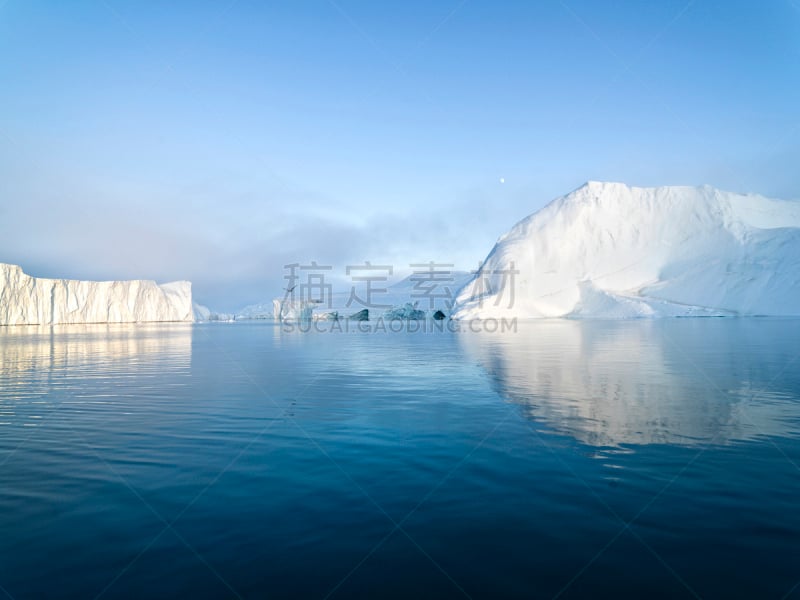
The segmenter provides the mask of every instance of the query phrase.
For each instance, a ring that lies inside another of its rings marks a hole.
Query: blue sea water
[[[614,597],[799,598],[800,586],[800,319],[670,319],[621,322],[519,322],[515,331],[286,331],[269,323],[31,327],[0,328],[0,598],[157,598],[161,597],[326,598],[368,597],[577,598]]]

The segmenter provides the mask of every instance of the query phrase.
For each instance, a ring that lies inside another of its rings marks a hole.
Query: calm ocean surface
[[[0,328],[0,598],[274,597],[279,598],[369,597],[578,598],[605,597],[800,598],[800,319],[677,319],[623,322],[519,322],[517,332],[285,332],[269,323]]]

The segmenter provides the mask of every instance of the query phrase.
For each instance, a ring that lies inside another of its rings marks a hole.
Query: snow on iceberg
[[[90,323],[162,322],[193,322],[191,283],[186,280],[158,285],[153,281],[140,280],[102,282],[36,278],[26,275],[19,266],[0,263],[0,325],[44,325]]]
[[[800,315],[800,202],[775,200],[756,195],[742,195],[718,190],[709,186],[640,188],[617,183],[590,182],[521,221],[499,239],[476,275],[457,296],[454,319],[513,317],[631,318],[673,316]]]

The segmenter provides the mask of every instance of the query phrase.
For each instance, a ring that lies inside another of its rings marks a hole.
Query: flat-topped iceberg
[[[455,303],[454,318],[542,317],[619,318],[674,316],[771,316],[800,315],[800,202],[769,199],[762,196],[728,193],[708,186],[639,188],[617,183],[590,183],[556,200],[520,222],[500,238],[473,279],[462,290]]]
[[[179,281],[160,285],[148,280],[106,281],[101,282],[37,278],[25,274],[19,266],[0,263],[0,325],[41,325],[95,323],[162,322],[193,322],[191,283],[187,281]]]

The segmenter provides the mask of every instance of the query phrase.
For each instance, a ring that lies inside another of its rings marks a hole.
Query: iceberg
[[[800,316],[800,202],[770,199],[759,195],[726,192],[707,186],[630,187],[620,183],[590,182],[521,221],[499,239],[475,275],[458,295],[452,316],[457,319],[514,318],[639,318],[701,316]]]
[[[236,315],[231,313],[225,313],[212,311],[211,309],[204,305],[193,303],[193,314],[195,322],[232,322],[236,320]]]
[[[411,303],[409,302],[400,307],[396,307],[388,310],[384,313],[384,318],[388,320],[422,320],[426,318],[426,312],[417,308],[417,303]]]
[[[253,319],[251,320],[271,319],[275,318],[274,313],[274,306],[272,302],[268,303],[261,303],[248,305],[238,310],[235,314],[235,319],[239,320],[244,319],[244,320]]]
[[[193,311],[193,318],[195,322],[201,322],[210,321],[213,313],[207,306],[197,303],[193,303],[192,307]]]
[[[273,299],[273,317],[275,321],[308,321],[312,319],[313,311],[318,303],[310,301],[283,299]]]
[[[25,274],[19,266],[0,263],[0,325],[43,325],[97,323],[168,322],[193,322],[194,316],[190,281],[183,281],[161,284],[146,280],[116,281],[85,281],[37,278]]]
[[[338,311],[330,311],[328,312],[312,313],[312,320],[317,321],[338,321],[340,318]]]

